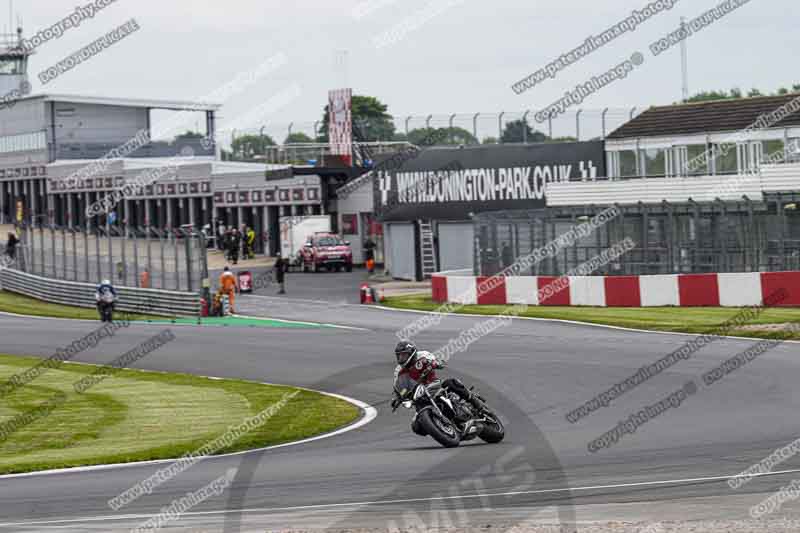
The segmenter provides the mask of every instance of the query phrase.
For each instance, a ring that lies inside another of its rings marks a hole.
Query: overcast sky
[[[641,51],[646,61],[625,79],[617,81],[587,98],[581,107],[591,109],[669,104],[681,98],[680,53],[678,46],[655,58],[648,50],[649,44],[678,27],[681,15],[690,19],[717,5],[719,0],[678,0],[672,9],[660,14],[520,96],[510,89],[513,83],[648,4],[650,0],[226,0],[119,0],[90,19],[37,49],[29,67],[34,92],[42,92],[190,100],[202,98],[273,57],[286,57],[286,61],[225,101],[220,116],[221,128],[236,122],[241,128],[265,125],[281,141],[289,122],[296,121],[295,130],[311,131],[311,122],[319,119],[329,90],[347,84],[358,94],[374,95],[387,104],[392,115],[465,114],[457,123],[471,130],[468,113],[536,111],[552,103],[570,89]],[[737,87],[770,90],[800,82],[795,63],[800,43],[800,4],[795,0],[753,0],[688,40],[690,91]],[[141,29],[43,87],[36,75],[132,17]],[[22,19],[28,37],[74,12],[75,6],[91,0],[16,0],[15,11]],[[376,48],[376,37],[405,23],[407,30],[398,41]],[[495,129],[496,118],[481,120],[481,131]],[[347,50],[347,62],[339,61],[341,50]]]

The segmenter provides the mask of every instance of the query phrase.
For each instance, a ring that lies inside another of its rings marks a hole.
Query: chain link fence
[[[208,278],[207,246],[204,235],[191,230],[174,230],[169,232],[152,228],[130,228],[126,230],[115,228],[96,228],[92,230],[50,226],[25,226],[18,229],[20,243],[17,255],[17,268],[25,272],[53,279],[79,282],[98,283],[105,278],[120,286],[190,292],[202,292],[203,280]]]

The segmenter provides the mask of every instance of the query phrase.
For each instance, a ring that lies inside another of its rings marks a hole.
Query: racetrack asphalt
[[[121,531],[137,526],[175,500],[223,475],[228,468],[238,469],[233,485],[224,494],[207,499],[170,526],[217,531],[259,531],[267,528],[380,527],[516,524],[539,519],[547,521],[745,519],[750,508],[800,475],[800,471],[759,478],[734,491],[724,481],[798,437],[800,397],[797,391],[799,345],[787,343],[774,348],[708,388],[699,376],[757,341],[720,339],[573,425],[564,414],[679,347],[693,336],[640,332],[556,322],[516,320],[453,356],[445,373],[476,385],[507,422],[508,438],[496,446],[473,441],[448,451],[430,439],[413,435],[409,429],[410,413],[402,409],[393,415],[385,403],[391,392],[395,331],[422,315],[360,306],[346,302],[359,273],[342,274],[338,289],[316,294],[313,285],[324,281],[311,276],[286,298],[261,294],[241,296],[237,304],[242,314],[347,325],[361,329],[210,328],[187,325],[174,328],[176,340],[136,363],[139,368],[290,384],[346,395],[376,406],[379,414],[373,422],[344,434],[299,445],[205,460],[116,512],[106,502],[164,466],[148,464],[0,478],[0,531]],[[2,352],[43,357],[98,327],[88,322],[1,316]],[[605,450],[590,454],[586,444],[643,407],[663,399],[691,379],[698,383],[698,392]],[[92,363],[107,363],[165,326],[134,323],[75,359]],[[451,316],[414,338],[421,347],[434,350],[486,317]],[[797,502],[787,502],[773,517],[797,518]],[[775,470],[800,469],[800,458],[792,457]]]

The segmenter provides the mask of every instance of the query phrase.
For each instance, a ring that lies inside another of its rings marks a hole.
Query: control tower
[[[18,28],[16,34],[0,34],[0,98],[16,90],[23,94],[30,92],[30,87],[27,70],[28,70],[28,58],[34,52],[31,50],[26,50],[23,46],[22,28]]]

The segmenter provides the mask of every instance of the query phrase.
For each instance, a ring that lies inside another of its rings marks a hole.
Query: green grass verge
[[[46,302],[23,295],[2,290],[0,294],[0,311],[5,312],[25,315],[60,318],[98,320],[99,316],[96,309],[78,307]],[[127,316],[131,320],[138,320],[166,318],[153,315],[131,314]]]
[[[519,316],[552,319],[559,319],[640,329],[698,334],[714,332],[723,323],[737,314],[740,310],[733,308],[689,308],[667,307],[644,308],[558,307],[531,306]],[[407,295],[386,298],[382,303],[388,307],[429,311],[435,311],[442,305],[432,301],[431,296],[421,295]],[[800,308],[769,308],[760,313],[758,317],[747,323],[752,325],[765,324],[800,323]],[[800,339],[800,333],[762,330],[737,329],[731,331],[731,335],[760,338]],[[465,305],[458,308],[457,313],[480,315],[499,315],[511,306],[495,305]]]
[[[286,386],[268,385],[238,380],[212,379],[187,375],[124,369],[81,394],[74,392],[73,384],[99,367],[68,362],[58,368],[48,370],[33,381],[0,399],[0,426],[42,404],[60,392],[66,393],[66,398],[46,415],[8,434],[0,431],[0,474],[57,468],[171,458],[193,451],[223,434],[230,428],[257,414],[298,389]],[[310,391],[301,390],[264,423],[219,453],[239,451],[293,441],[332,431],[358,419],[360,410],[348,402]],[[35,358],[0,355],[0,382],[41,361]]]

